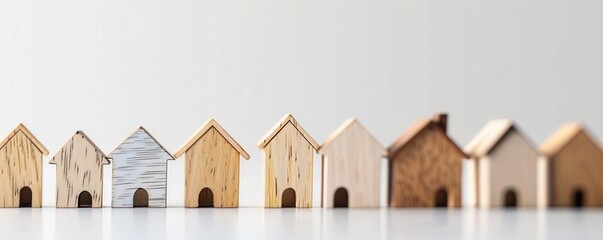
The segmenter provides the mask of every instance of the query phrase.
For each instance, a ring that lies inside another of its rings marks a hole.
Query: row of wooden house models
[[[386,150],[357,119],[347,120],[320,146],[291,115],[287,113],[257,144],[264,154],[265,207],[273,208],[284,207],[308,208],[312,206],[314,152],[322,154],[321,191],[321,207],[379,207],[381,158],[388,157],[388,206],[393,207],[461,207],[462,160],[467,159],[474,162],[476,203],[479,207],[603,206],[603,149],[580,124],[573,123],[562,126],[538,150],[529,138],[510,120],[494,120],[487,123],[463,150],[447,135],[447,114],[437,114],[431,119],[418,120]],[[56,208],[103,207],[103,166],[112,164],[112,207],[166,207],[167,185],[167,162],[185,155],[185,207],[238,207],[240,158],[249,159],[249,155],[213,118],[202,125],[173,156],[145,129],[140,127],[107,156],[81,131],[77,131],[48,163],[56,165]],[[21,123],[0,143],[0,207],[42,207],[42,160],[49,152]]]

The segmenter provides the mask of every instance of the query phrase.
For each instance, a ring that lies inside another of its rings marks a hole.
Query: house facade
[[[447,136],[447,115],[441,114],[436,114],[433,119],[423,119],[417,122],[405,133],[401,136],[388,148],[389,160],[389,174],[388,187],[389,191],[388,202],[390,207],[461,207],[461,185],[462,161],[468,156]]]
[[[239,188],[240,158],[249,159],[249,155],[217,122],[213,119],[209,119],[175,154],[176,159],[185,154],[185,207],[239,207]]]
[[[467,146],[465,150],[474,164],[476,172],[474,187],[477,205],[483,208],[496,207],[536,207],[538,203],[538,151],[527,136],[511,120],[505,119],[491,120],[484,126]]]
[[[81,131],[77,131],[51,160],[49,163],[56,165],[56,207],[61,208],[91,207],[98,208],[103,207],[103,166],[111,163],[102,151]]]
[[[167,162],[175,158],[149,134],[144,128],[140,127],[114,150],[107,156],[113,160],[112,195],[112,207],[166,207],[167,187]]]
[[[366,128],[355,119],[349,119],[342,124],[321,146],[318,152],[322,155],[322,174],[321,205],[328,208],[333,207],[348,207],[352,208],[361,207],[379,207],[380,201],[380,185],[381,159],[387,155],[385,148],[379,143],[377,139],[370,134]]]
[[[31,207],[38,208],[42,206],[42,157],[48,155],[48,151],[23,124],[19,124],[0,144],[0,207],[8,208],[25,207]]]
[[[287,114],[259,141],[258,146],[262,151],[264,155],[264,166],[263,173],[265,181],[265,207],[273,208],[278,207],[290,207],[307,208],[312,207],[313,173],[313,158],[314,152],[319,146],[292,116],[293,115]]]
[[[562,126],[541,145],[539,149],[542,155],[542,162],[546,169],[542,175],[544,179],[541,193],[546,200],[543,204],[554,207],[599,207],[603,206],[603,151],[599,144],[581,124],[577,123],[569,123]]]

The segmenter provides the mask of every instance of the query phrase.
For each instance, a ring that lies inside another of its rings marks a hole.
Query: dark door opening
[[[291,188],[288,188],[284,190],[282,194],[282,198],[281,207],[284,208],[289,208],[296,207],[296,194],[295,190]]]
[[[504,207],[510,208],[514,208],[517,207],[518,203],[518,199],[517,194],[514,190],[507,190],[504,196]]]
[[[335,191],[334,198],[334,207],[337,208],[347,208],[348,206],[348,193],[346,189],[341,187]]]
[[[78,197],[78,208],[91,208],[92,206],[92,197],[90,193],[86,191],[84,191],[80,193]]]
[[[26,187],[21,188],[19,192],[19,207],[32,207],[32,192],[30,188],[26,186]]]
[[[198,199],[198,207],[214,207],[214,198],[212,190],[209,188],[205,187],[200,191]]]
[[[447,207],[448,205],[448,195],[446,189],[442,188],[441,188],[436,192],[435,197],[435,207]]]
[[[573,196],[572,203],[573,207],[578,208],[580,208],[584,206],[585,196],[584,192],[582,189],[578,189],[574,191]]]
[[[146,190],[142,188],[140,188],[136,190],[133,197],[133,207],[148,207],[149,205],[149,198],[148,194]]]

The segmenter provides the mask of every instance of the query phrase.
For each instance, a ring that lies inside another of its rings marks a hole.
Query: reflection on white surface
[[[601,239],[603,235],[603,211],[596,209],[581,210],[563,209],[537,210],[479,210],[468,208],[460,210],[412,209],[335,209],[327,210],[318,208],[308,209],[274,209],[252,208],[226,209],[193,209],[177,208],[155,209],[65,209],[44,208],[40,209],[0,209],[0,239],[419,239],[423,238],[438,239]]]

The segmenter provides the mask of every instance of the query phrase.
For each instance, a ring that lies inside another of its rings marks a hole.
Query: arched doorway
[[[518,203],[518,197],[516,191],[512,189],[510,189],[506,191],[504,197],[504,207],[510,208],[514,208],[517,207]]]
[[[581,189],[576,189],[573,194],[572,199],[572,206],[576,208],[580,208],[584,206],[585,198],[585,194],[583,190]]]
[[[142,188],[140,188],[136,190],[133,197],[133,207],[148,207],[149,205],[149,198],[148,194],[146,190]]]
[[[198,207],[214,207],[214,198],[212,190],[209,188],[205,187],[200,191],[198,199]]]
[[[281,207],[286,208],[296,207],[296,194],[295,190],[291,188],[288,188],[284,190],[282,194],[282,198]]]
[[[445,188],[441,188],[439,189],[438,189],[435,195],[435,207],[447,207],[448,205],[448,196],[447,192]]]
[[[84,191],[80,193],[78,197],[78,208],[91,208],[92,206],[92,197],[90,193],[86,191]]]
[[[21,188],[19,192],[19,207],[32,207],[32,192],[30,188],[26,186],[26,187]]]
[[[334,198],[334,204],[333,206],[337,208],[347,208],[348,206],[348,193],[346,189],[342,187],[340,187],[335,191]]]

